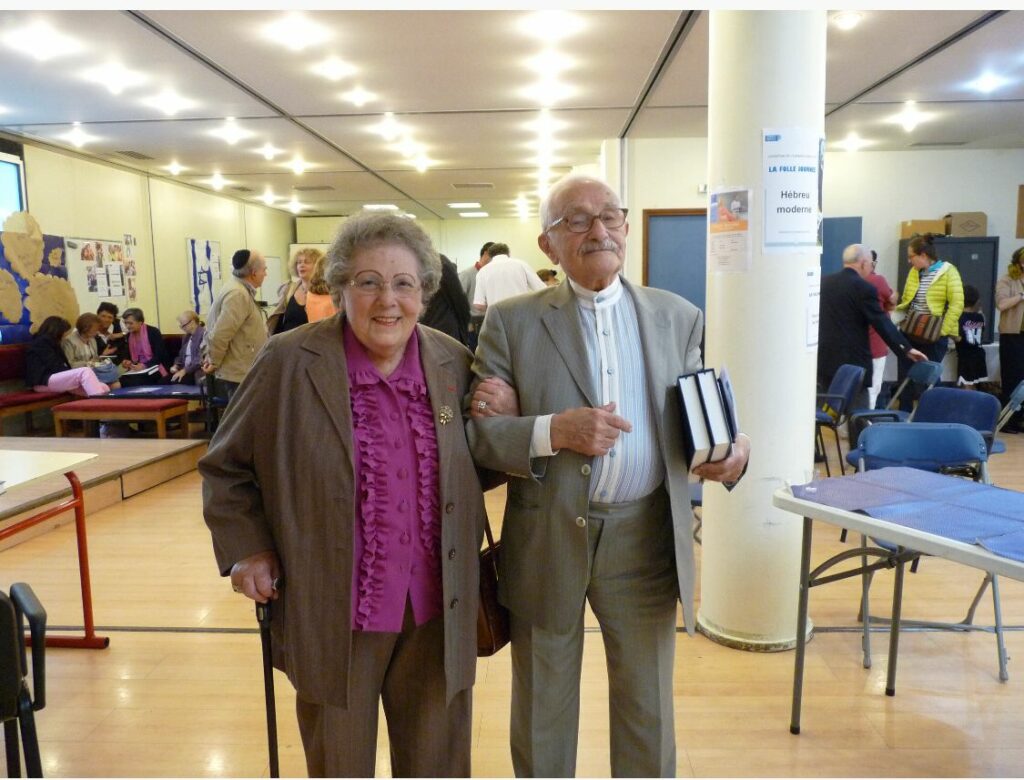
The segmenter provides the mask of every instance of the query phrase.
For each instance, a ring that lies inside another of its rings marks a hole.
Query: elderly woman
[[[76,326],[63,337],[61,345],[69,365],[72,369],[87,367],[92,369],[100,381],[115,387],[119,386],[117,382],[120,371],[118,366],[108,358],[99,356],[96,338],[100,325],[99,316],[88,312],[80,315],[76,321]]]
[[[45,318],[25,352],[25,380],[27,385],[37,391],[65,392],[91,396],[108,394],[110,387],[98,379],[92,368],[84,366],[76,368],[71,367],[62,348],[62,340],[71,330],[70,323],[57,315]]]
[[[289,270],[293,278],[287,285],[281,285],[279,302],[269,317],[267,323],[269,335],[285,332],[310,321],[307,312],[307,296],[311,279],[318,261],[324,256],[317,248],[299,249],[293,256],[289,264]]]
[[[171,376],[170,381],[176,383],[196,385],[197,379],[197,374],[200,370],[202,362],[201,347],[205,331],[204,324],[197,313],[191,310],[185,310],[177,319],[178,324],[184,335],[180,351],[170,369]]]
[[[97,350],[100,357],[109,357],[114,363],[119,365],[129,357],[126,335],[120,328],[119,309],[117,305],[108,301],[103,301],[98,305],[96,313],[99,320],[99,327],[96,337]]]
[[[1019,383],[1024,380],[1024,247],[1020,247],[1012,255],[1010,264],[1006,273],[998,279],[995,292],[995,303],[999,313],[999,350],[1001,381],[1004,403],[1008,401],[1010,395]],[[1021,432],[1020,413],[1006,427],[1012,432]]]
[[[441,265],[426,233],[411,220],[369,211],[346,220],[328,253],[327,281],[343,298],[343,313],[271,339],[240,386],[201,463],[205,519],[211,529],[218,566],[236,591],[261,603],[274,598],[275,662],[297,689],[297,714],[310,776],[373,776],[379,702],[386,714],[394,776],[469,776],[470,770],[471,690],[475,676],[479,552],[485,516],[481,482],[468,450],[460,407],[470,381],[471,353],[451,338],[416,324],[425,303],[437,289]]]
[[[931,233],[913,238],[909,243],[907,250],[907,260],[911,267],[900,302],[896,306],[896,310],[906,312],[908,318],[913,312],[927,313],[942,319],[940,337],[933,343],[922,342],[907,334],[911,344],[926,355],[928,360],[941,363],[949,349],[950,339],[959,339],[959,319],[964,307],[964,295],[962,279],[956,267],[938,258]],[[904,379],[912,362],[906,358],[901,358],[898,363],[899,381]],[[910,392],[904,392],[900,400],[900,409],[912,410],[913,400]]]

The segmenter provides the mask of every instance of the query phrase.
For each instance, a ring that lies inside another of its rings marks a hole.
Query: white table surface
[[[77,466],[98,457],[96,453],[69,452],[44,452],[25,450],[12,450],[0,449],[0,487],[0,492],[57,473],[65,473],[73,470]]]

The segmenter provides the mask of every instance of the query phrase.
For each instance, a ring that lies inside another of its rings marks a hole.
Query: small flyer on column
[[[749,237],[749,217],[752,193],[749,188],[729,187],[714,188],[711,194],[708,212],[708,254],[711,273],[748,273],[752,264],[752,249]]]

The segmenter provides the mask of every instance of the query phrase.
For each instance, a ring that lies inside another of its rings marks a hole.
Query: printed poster
[[[749,188],[723,187],[712,191],[708,211],[708,255],[711,273],[748,273],[752,265],[752,250],[749,234],[749,211],[752,193]]]
[[[186,246],[189,274],[190,293],[193,310],[202,316],[208,313],[221,286],[220,259],[220,241],[186,238]]]
[[[125,297],[124,280],[126,256],[125,244],[121,241],[80,238],[69,238],[64,241],[70,281],[80,296],[79,302],[83,311],[94,310],[100,301],[110,301],[123,308],[129,304]]]
[[[824,138],[818,131],[807,128],[763,129],[764,253],[809,254],[820,255],[822,246],[822,184],[824,149]]]
[[[806,347],[808,352],[816,351],[819,343],[820,293],[821,281],[821,270],[819,266],[806,270]]]

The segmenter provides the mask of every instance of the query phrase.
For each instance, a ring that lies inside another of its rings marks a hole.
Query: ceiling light
[[[86,80],[97,83],[105,87],[111,94],[119,95],[127,88],[134,87],[145,83],[148,79],[143,73],[131,70],[116,62],[111,61],[104,65],[97,66],[87,69],[81,73],[81,77]]]
[[[520,194],[518,198],[514,201],[519,218],[524,221],[528,219],[530,215],[529,203],[524,195]]]
[[[197,105],[195,101],[183,97],[171,89],[165,89],[161,93],[145,99],[141,101],[143,104],[163,112],[165,115],[172,116],[182,111],[193,107]]]
[[[521,31],[530,36],[546,41],[555,41],[572,36],[584,29],[585,24],[581,16],[566,11],[554,10],[546,10],[528,14],[520,20],[518,25]]]
[[[405,136],[401,141],[393,147],[401,153],[403,157],[410,159],[425,152],[425,147],[421,144],[416,142],[409,136]]]
[[[537,119],[527,123],[523,126],[534,131],[541,137],[550,137],[558,130],[567,127],[568,123],[554,118],[549,109],[545,108],[540,110]]]
[[[434,162],[424,155],[419,155],[414,161],[414,166],[418,172],[423,173],[427,171],[434,163]]]
[[[43,20],[36,20],[25,26],[7,30],[1,38],[7,46],[42,62],[57,58],[76,54],[83,50],[84,46],[79,40],[63,34]]]
[[[853,11],[843,11],[834,15],[831,20],[836,27],[844,31],[849,31],[856,27],[863,19],[863,14]]]
[[[393,112],[386,112],[383,119],[377,124],[371,127],[370,130],[384,139],[389,142],[393,141],[402,133],[402,126],[395,120]]]
[[[294,214],[300,213],[305,206],[302,204],[293,196],[291,200],[287,205],[289,210]]]
[[[855,152],[870,144],[870,142],[863,139],[855,132],[851,131],[843,140],[837,143],[837,146],[842,149],[849,152]]]
[[[332,33],[328,28],[313,21],[303,14],[294,12],[286,14],[278,20],[264,25],[263,30],[264,37],[274,43],[284,46],[292,51],[299,52],[311,47],[319,46],[332,38]]]
[[[378,99],[375,94],[365,90],[361,87],[356,87],[346,92],[341,93],[340,97],[344,100],[353,104],[357,107],[361,107],[367,103]]]
[[[182,171],[187,170],[184,166],[180,165],[176,160],[165,166],[163,166],[171,175],[175,176],[179,175]]]
[[[221,191],[227,182],[226,181],[219,172],[215,172],[208,181],[209,186],[217,191]]]
[[[575,89],[552,78],[548,78],[519,90],[521,95],[535,101],[543,106],[549,106],[568,98],[574,94]]]
[[[986,72],[967,85],[970,89],[987,94],[988,94],[1010,83],[1010,79],[995,74],[990,72]]]
[[[260,199],[265,205],[270,206],[274,204],[277,199],[273,192],[272,188],[268,186],[263,194]]]
[[[481,206],[481,204],[477,202],[458,202],[456,203],[449,203],[447,204],[449,208],[458,209],[479,209]]]
[[[375,211],[395,211],[399,210],[397,205],[391,204],[366,204],[362,207],[366,210]]]
[[[573,59],[552,49],[547,49],[538,54],[526,60],[526,66],[542,76],[546,76],[556,74],[573,67],[575,63]]]
[[[300,157],[296,155],[287,165],[296,175],[302,175],[309,167],[308,163]]]
[[[484,211],[473,211],[469,212],[460,212],[459,216],[467,218],[484,218],[489,217],[489,213]]]
[[[223,126],[209,131],[209,134],[221,138],[230,145],[236,145],[238,141],[254,136],[253,132],[241,128],[236,122],[235,117],[227,117]]]
[[[274,146],[269,141],[261,147],[254,150],[255,152],[263,155],[266,160],[273,160],[277,155],[281,154],[285,150]]]
[[[915,101],[906,101],[904,105],[904,110],[899,114],[895,115],[887,120],[888,123],[900,124],[906,132],[911,132],[922,122],[932,119],[934,115],[929,113],[921,112],[917,109]]]
[[[99,140],[97,136],[90,135],[81,129],[80,122],[74,122],[72,130],[57,137],[70,143],[77,148],[81,148],[85,144],[89,142]]]
[[[331,81],[338,81],[357,72],[357,68],[332,55],[311,67],[310,71]]]
[[[411,213],[406,212],[401,214],[402,217],[413,220],[417,219],[416,215]]]

